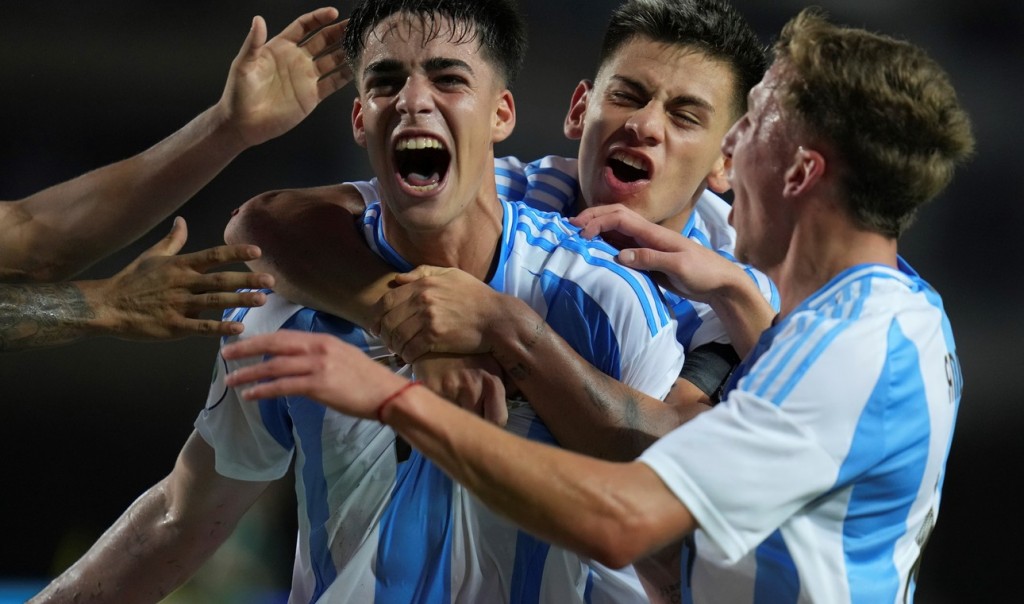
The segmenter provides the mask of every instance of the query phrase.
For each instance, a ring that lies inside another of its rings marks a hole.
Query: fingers
[[[401,285],[408,284],[426,277],[441,275],[445,273],[450,272],[450,268],[432,266],[428,265],[420,265],[409,272],[396,275],[395,282]]]
[[[310,345],[320,337],[326,336],[293,330],[283,329],[273,333],[254,336],[225,346],[221,351],[222,356],[229,361],[253,356],[298,354],[308,350]]]
[[[183,255],[179,257],[183,264],[203,273],[212,268],[228,264],[247,262],[261,257],[261,251],[259,247],[251,244],[235,244],[218,246]]]
[[[482,387],[481,400],[482,414],[484,418],[499,426],[503,427],[507,424],[508,418],[508,406],[506,401],[507,395],[503,382],[497,376],[489,375],[485,377]]]
[[[241,387],[256,382],[291,377],[305,376],[311,373],[305,357],[298,355],[276,355],[264,361],[237,369],[226,376],[225,382],[228,387]]]
[[[277,37],[297,44],[302,42],[315,33],[323,27],[328,25],[338,18],[339,14],[337,9],[333,7],[323,7],[301,16],[286,27]]]
[[[236,62],[240,63],[254,59],[257,52],[266,42],[267,36],[267,29],[265,20],[260,16],[254,16],[250,29],[242,45],[236,58]]]
[[[177,282],[178,286],[195,294],[205,294],[213,292],[226,292],[234,295],[237,290],[246,289],[268,289],[273,287],[274,280],[272,275],[265,273],[260,273],[236,271],[222,271],[210,273],[195,273],[181,277]]]

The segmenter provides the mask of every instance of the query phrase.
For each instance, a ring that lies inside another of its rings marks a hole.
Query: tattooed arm
[[[206,274],[208,270],[223,264],[241,262],[259,257],[258,247],[244,245],[222,246],[188,254],[176,255],[188,237],[184,220],[177,219],[171,233],[114,276],[108,279],[51,284],[0,284],[0,351],[7,351],[64,344],[92,335],[109,335],[132,339],[167,339],[195,335],[226,335],[240,333],[243,325],[236,322],[198,319],[199,313],[206,310],[261,305],[265,300],[265,294],[257,292],[238,293],[236,289],[270,287],[274,282],[269,275],[245,272],[218,272]]]

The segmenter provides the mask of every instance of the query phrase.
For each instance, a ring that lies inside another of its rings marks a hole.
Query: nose
[[[627,121],[625,126],[627,131],[635,137],[638,141],[648,145],[658,144],[663,141],[665,124],[663,114],[652,100],[633,113]]]
[[[429,89],[429,83],[426,78],[416,75],[412,75],[407,78],[398,94],[396,106],[397,110],[402,114],[415,114],[429,112],[433,109],[433,99]]]
[[[722,153],[727,159],[731,159],[735,146],[739,122],[737,122],[731,127],[722,140],[721,149]]]

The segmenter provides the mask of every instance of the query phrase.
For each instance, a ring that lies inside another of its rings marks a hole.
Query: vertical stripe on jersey
[[[753,604],[789,604],[798,602],[800,591],[800,581],[796,567],[780,530],[777,530],[756,548],[755,555],[757,568],[755,580]]]
[[[268,431],[281,443],[285,437],[290,443],[291,433],[285,435],[282,414],[287,414],[294,428],[297,447],[301,450],[302,458],[300,479],[305,493],[305,509],[298,511],[306,515],[309,528],[309,556],[316,583],[310,602],[315,602],[336,579],[337,572],[330,549],[331,536],[328,530],[328,523],[331,513],[323,461],[323,425],[326,409],[323,405],[303,397],[292,397],[277,403],[272,411],[261,404],[261,416]],[[279,329],[293,329],[311,332],[328,333],[366,351],[367,345],[364,333],[348,321],[307,308],[303,308],[290,317]]]
[[[604,373],[617,380],[621,380],[621,356],[614,330],[607,316],[599,304],[574,282],[563,279],[552,273],[546,271],[539,276],[547,307],[546,321],[578,354]]]
[[[852,603],[896,602],[900,587],[900,576],[894,560],[895,544],[907,532],[906,521],[920,489],[928,459],[930,430],[930,416],[917,346],[902,333],[895,321],[890,328],[885,366],[858,422],[849,453],[839,472],[837,487],[854,483],[843,527],[845,556],[848,567],[849,590]]]
[[[540,600],[540,595],[547,556],[551,546],[539,540],[525,531],[519,530],[517,534],[516,551],[512,578],[509,604],[537,604]],[[557,444],[553,436],[540,420],[534,419],[526,436],[530,440],[553,445]]]
[[[307,515],[310,530],[309,537],[310,559],[316,583],[310,602],[315,602],[336,578],[337,574],[330,550],[330,535],[327,529],[327,522],[330,516],[330,507],[328,499],[328,490],[323,468],[322,425],[326,409],[323,405],[307,399],[301,399],[290,402],[290,413],[296,428],[298,443],[302,450],[304,457],[301,470],[301,477],[305,494],[305,510],[300,510]]]
[[[444,473],[414,449],[409,459],[400,464],[392,497],[380,521],[378,552],[376,563],[375,601],[382,603],[426,602],[451,603],[451,567],[453,482]],[[428,548],[433,543],[437,549]]]

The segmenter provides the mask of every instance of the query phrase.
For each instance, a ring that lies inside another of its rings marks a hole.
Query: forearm
[[[191,530],[187,536],[181,536],[187,530],[171,508],[162,482],[140,497],[94,545],[85,555],[30,601],[34,604],[66,602],[87,603],[147,603],[160,601],[186,581],[227,537],[233,524],[219,523],[212,517],[201,530]]]
[[[139,238],[193,196],[246,148],[246,144],[229,123],[220,106],[212,106],[175,133],[141,153],[41,191],[19,202],[23,221],[19,228],[27,229],[33,235],[25,239],[22,258],[4,259],[6,265],[31,267],[27,272],[33,280],[54,281],[72,276],[103,257]]]
[[[26,285],[0,285],[0,351],[7,351],[64,344],[69,343],[100,330],[96,312],[77,283],[56,284]]]
[[[636,390],[606,375],[585,360],[541,318],[520,301],[515,300],[516,307],[507,312],[508,321],[503,322],[492,340],[495,346],[492,353],[563,447],[605,459],[625,461],[634,459],[653,442],[682,423],[680,409]]]
[[[761,293],[754,281],[742,271],[735,271],[736,276],[725,285],[714,292],[709,299],[709,303],[725,327],[733,347],[741,359],[753,349],[763,331],[770,327],[776,313]]]
[[[395,399],[386,407],[383,419],[412,444],[488,505],[539,537],[617,568],[663,545],[676,531],[687,530],[685,510],[648,467],[638,463],[624,464],[606,462],[518,438],[442,400],[423,388],[412,388]]]

